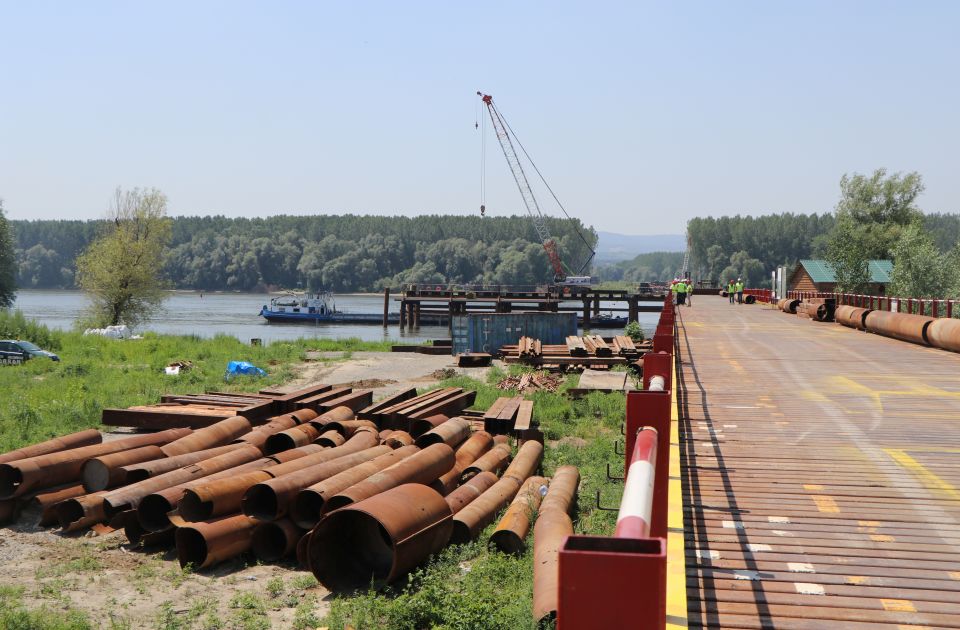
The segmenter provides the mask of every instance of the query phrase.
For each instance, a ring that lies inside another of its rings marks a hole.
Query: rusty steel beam
[[[197,569],[207,568],[217,563],[234,557],[250,549],[254,530],[259,523],[243,515],[233,515],[209,521],[192,523],[176,528],[175,536],[177,556],[181,567],[192,566]]]
[[[489,540],[490,546],[496,547],[499,551],[512,554],[523,554],[526,548],[525,541],[530,529],[531,521],[547,491],[549,482],[545,477],[532,476],[526,480],[501,518]]]
[[[405,459],[338,493],[327,500],[323,507],[325,513],[344,507],[403,484],[429,484],[451,469],[455,463],[454,451],[451,447],[443,443],[437,443],[425,448]]]
[[[252,424],[248,419],[241,416],[234,416],[215,423],[207,427],[195,430],[189,435],[185,436],[162,447],[164,456],[169,457],[207,449],[227,444],[252,430]]]
[[[481,472],[448,494],[445,498],[454,515],[456,514],[474,500],[495,484],[498,480],[497,476],[491,472]]]
[[[334,475],[299,492],[291,507],[291,515],[296,523],[307,530],[315,526],[324,513],[327,501],[338,493],[419,452],[417,447],[411,445],[397,449]]]
[[[122,485],[126,477],[126,472],[120,467],[134,464],[161,459],[165,457],[161,447],[153,445],[137,448],[92,458],[86,461],[81,468],[81,479],[83,487],[89,492],[94,492],[117,486]]]
[[[389,446],[381,445],[343,456],[327,462],[309,466],[301,470],[258,483],[250,487],[243,496],[241,506],[243,513],[260,521],[270,521],[278,519],[287,514],[298,493],[302,490],[340,473],[385,454],[394,452]]]
[[[190,433],[191,429],[172,429],[155,433],[140,435],[19,460],[0,464],[0,499],[20,496],[31,490],[51,487],[79,480],[83,463],[90,458],[149,445],[156,445],[168,443]]]
[[[95,429],[91,429],[58,437],[12,451],[0,455],[0,463],[5,463],[87,446],[98,444],[102,442],[102,434]]]
[[[379,588],[401,577],[447,545],[451,531],[451,511],[443,497],[428,487],[415,483],[400,485],[331,513],[318,524],[309,539],[308,556],[311,571],[322,584],[332,591],[345,591],[371,586]],[[430,449],[449,448],[444,445],[433,445]]]

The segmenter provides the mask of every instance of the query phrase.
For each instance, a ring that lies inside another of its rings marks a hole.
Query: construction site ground
[[[678,386],[689,621],[691,627],[806,629],[923,628],[960,628],[960,355],[866,333],[832,323],[817,323],[759,305],[730,305],[725,298],[698,296],[693,307],[678,309]]]
[[[53,530],[29,525],[37,520],[28,515],[0,530],[0,589],[24,587],[23,600],[30,608],[76,609],[86,613],[101,627],[181,627],[175,623],[179,619],[184,627],[257,627],[251,607],[264,604],[271,628],[293,628],[298,604],[307,599],[313,618],[320,618],[328,611],[328,591],[317,585],[309,572],[298,570],[294,562],[262,565],[238,558],[199,573],[180,570],[173,549],[155,553],[129,550],[122,530],[102,535],[91,532],[78,536],[62,535]],[[318,362],[308,354],[306,362],[296,367],[298,378],[287,385],[290,390],[310,382],[355,383],[354,387],[373,388],[377,399],[411,385],[422,389],[452,375],[452,371],[485,380],[487,368],[456,368],[452,357],[384,352],[334,353],[335,362]],[[164,625],[164,615],[174,622]],[[244,598],[246,592],[257,598]],[[208,615],[212,623],[203,622]]]

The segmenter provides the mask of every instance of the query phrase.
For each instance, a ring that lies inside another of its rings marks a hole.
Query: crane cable
[[[563,213],[572,223],[575,231],[580,239],[591,253],[591,254],[580,270],[582,272],[594,257],[595,253],[592,247],[583,235],[577,226],[576,221],[572,219],[542,174],[509,124],[501,115],[501,119],[509,131],[543,183]],[[565,264],[561,260],[561,264],[564,264],[568,271],[573,271]],[[495,109],[495,104],[491,103]],[[497,110],[498,115],[500,110]]]

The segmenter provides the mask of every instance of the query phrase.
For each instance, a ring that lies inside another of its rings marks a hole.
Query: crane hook
[[[481,205],[480,207],[480,211],[481,217],[485,216],[485,205]]]

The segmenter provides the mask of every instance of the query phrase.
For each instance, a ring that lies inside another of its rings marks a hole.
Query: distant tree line
[[[837,256],[852,243],[846,232],[847,204],[842,201],[838,213],[808,214],[781,213],[754,217],[740,215],[691,219],[687,225],[687,235],[690,252],[690,270],[694,278],[720,282],[741,276],[752,287],[769,281],[771,271],[780,265],[793,266],[801,259],[810,258],[832,259],[831,243]],[[902,222],[916,221],[942,253],[952,250],[960,240],[960,215],[937,213],[922,215],[918,212],[910,212]],[[891,245],[896,239],[888,236],[875,246],[863,249],[866,253],[877,258],[893,257]],[[852,176],[853,181],[862,183],[862,176]],[[848,197],[842,186],[842,198]]]
[[[594,274],[595,279],[600,282],[624,282],[633,283],[665,281],[677,277],[681,270],[684,256],[683,252],[650,252],[639,255],[632,259],[598,266]]]
[[[329,289],[342,292],[375,290],[404,283],[439,283],[538,284],[552,280],[552,269],[527,217],[480,217],[428,215],[413,217],[338,215],[300,216],[283,215],[264,218],[177,217],[170,220],[171,238],[162,263],[167,284],[179,289],[252,291],[273,288]],[[20,288],[76,288],[76,257],[108,227],[104,221],[38,221],[9,221],[15,237],[16,281]],[[547,221],[563,258],[574,271],[587,256],[586,246],[576,232],[578,227],[591,247],[596,247],[596,233],[578,222],[555,219]]]

